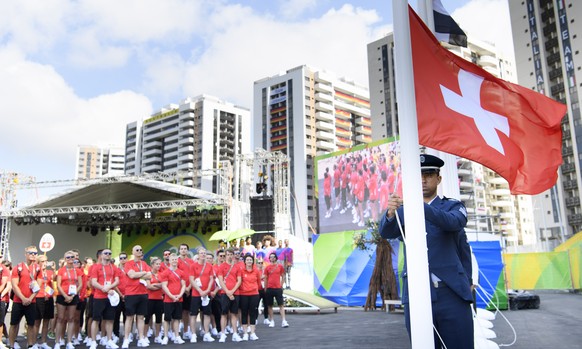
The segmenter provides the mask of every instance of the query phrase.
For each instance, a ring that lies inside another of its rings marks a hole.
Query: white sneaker
[[[243,328],[244,327],[240,326],[238,328],[238,333],[243,333]]]
[[[210,333],[206,333],[203,338],[203,342],[214,342],[215,340]]]
[[[216,328],[212,328],[210,332],[212,336],[218,336],[218,330],[217,332]]]
[[[289,327],[289,325],[287,321],[285,320],[283,320],[282,323],[281,327],[285,328]]]
[[[247,333],[250,333],[251,332],[251,328],[249,325],[247,328]]]
[[[226,335],[227,334],[231,334],[234,333],[234,332],[231,326],[227,326],[225,330]]]
[[[85,341],[86,346],[89,347],[94,343],[92,339],[89,337],[87,337]],[[95,344],[96,345],[97,345],[96,341]]]
[[[105,346],[107,343],[108,342],[107,337],[101,337],[101,339],[99,341],[99,345]]]
[[[270,324],[270,320],[267,318],[265,318],[263,322],[263,324],[268,325]]]
[[[192,332],[188,331],[186,332],[184,332],[182,337],[184,338],[182,339],[190,339],[192,336]]]
[[[73,344],[74,343],[70,342],[66,344],[66,349],[75,349]]]
[[[221,332],[220,335],[219,341],[220,343],[224,343],[226,341],[226,337],[227,338],[225,333]]]
[[[251,341],[255,341],[259,339],[259,338],[255,333],[251,333],[249,338],[250,338]]]
[[[117,349],[120,347],[112,340],[108,340],[106,343],[106,349]]]
[[[190,343],[196,343],[197,341],[197,336],[194,334],[192,334],[190,338]]]
[[[97,347],[97,343],[92,341],[90,347],[89,345],[89,349],[96,349]]]
[[[154,338],[154,343],[159,344],[161,344],[162,340],[162,339],[163,338],[158,336]]]
[[[140,347],[149,347],[150,344],[149,343],[146,338],[142,338],[144,339],[139,339],[137,342],[137,346]]]
[[[234,333],[232,336],[232,341],[234,342],[238,342],[242,341],[242,338],[237,334],[239,333]]]
[[[88,343],[92,340],[91,339],[88,335],[83,341],[83,343],[87,344]]]
[[[59,345],[62,346],[66,345],[65,344],[64,339],[61,338],[59,341]],[[17,348],[20,349],[20,347]],[[16,347],[14,348],[16,349]]]
[[[173,331],[168,331],[168,336],[166,336],[170,339],[169,340],[173,341],[175,339],[175,335],[174,335]]]
[[[180,336],[176,336],[173,342],[175,344],[184,344],[185,342]]]
[[[242,341],[247,341],[249,340],[249,336],[248,333],[245,333],[242,338]]]
[[[147,333],[146,336],[147,337],[151,337],[153,335],[153,331],[152,328],[149,328]]]
[[[164,346],[168,344],[169,339],[166,335],[161,341],[160,344]]]
[[[271,320],[268,327],[272,328],[275,327],[275,323],[273,319],[272,322]]]
[[[129,348],[130,340],[127,338],[125,338],[122,344],[122,349],[127,349]]]
[[[78,338],[74,337],[72,342],[74,346],[78,346],[77,345],[81,344],[81,342]]]
[[[38,346],[42,349],[51,349],[51,348],[46,342],[41,344]]]
[[[96,335],[96,341],[99,341],[101,338],[102,337],[100,332],[99,331]]]

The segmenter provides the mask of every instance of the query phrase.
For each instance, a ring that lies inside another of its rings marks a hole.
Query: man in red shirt
[[[36,262],[38,253],[36,246],[30,246],[25,249],[25,262],[18,264],[13,268],[11,278],[12,290],[14,293],[9,334],[9,346],[13,349],[18,331],[19,325],[24,315],[27,325],[32,329],[34,327],[36,314],[35,298],[40,288],[36,280],[40,272],[40,268]],[[27,333],[27,342],[29,347],[34,346],[36,339],[35,331],[30,329]]]
[[[238,312],[238,294],[236,293],[242,281],[241,276],[241,269],[237,265],[238,261],[234,260],[234,250],[230,248],[226,250],[226,262],[219,266],[217,276],[219,281],[220,289],[218,297],[220,297],[221,309],[221,329],[219,342],[226,342],[226,330],[228,315],[230,311],[231,326],[234,330],[232,340],[239,343],[242,339],[236,332],[236,328]]]
[[[162,283],[162,288],[165,294],[164,301],[164,337],[161,342],[162,345],[167,345],[168,341],[168,337],[170,330],[170,323],[171,321],[175,344],[185,344],[184,340],[179,336],[179,323],[183,314],[183,297],[186,287],[186,278],[184,272],[178,268],[178,263],[179,257],[174,254],[170,254],[170,267],[159,276]]]
[[[115,266],[110,262],[112,253],[110,249],[106,248],[101,253],[101,257],[99,263],[93,264],[89,276],[93,292],[93,308],[92,312],[93,320],[91,324],[91,341],[89,347],[91,349],[96,349],[97,345],[96,339],[96,335],[99,329],[99,322],[103,322],[102,326],[105,330],[107,341],[106,347],[109,349],[117,349],[118,347],[112,338],[113,328],[113,321],[115,317],[115,307],[112,306],[108,298],[110,294],[116,293],[115,289],[119,284],[119,272]]]
[[[53,294],[54,294],[53,283],[55,280],[54,270],[47,270],[47,258],[44,254],[37,257],[37,262],[40,268],[40,272],[37,279],[40,289],[36,297],[36,317],[35,326],[36,336],[40,331],[41,335],[40,348],[43,349],[52,349],[47,343],[48,328],[50,320],[54,318],[55,308]],[[41,329],[41,320],[42,322],[42,332]]]
[[[189,282],[192,288],[190,314],[190,328],[194,330],[191,336],[190,343],[196,343],[196,318],[200,310],[202,311],[203,317],[204,336],[202,341],[209,342],[213,342],[214,340],[209,331],[210,316],[212,312],[210,304],[209,294],[214,283],[214,272],[211,264],[206,262],[206,249],[202,247],[198,247],[198,261],[192,264],[189,277]]]
[[[132,252],[134,259],[125,263],[124,269],[127,276],[125,292],[125,313],[126,317],[125,324],[125,334],[122,348],[127,349],[129,346],[129,337],[132,328],[134,314],[137,319],[138,339],[138,347],[145,347],[149,346],[149,342],[146,337],[144,331],[145,325],[145,321],[144,317],[147,313],[148,296],[147,295],[147,282],[151,277],[150,267],[142,260],[144,254],[141,246],[137,245],[133,247]]]
[[[192,335],[192,329],[189,329],[189,315],[191,304],[191,286],[189,282],[189,276],[191,267],[194,262],[191,257],[190,252],[189,245],[183,242],[179,247],[179,251],[178,268],[184,273],[184,277],[186,281],[186,288],[182,303],[183,309],[182,317],[183,329],[183,339],[190,339]]]
[[[270,264],[265,269],[264,274],[266,289],[265,295],[268,308],[269,321],[270,321],[269,327],[274,327],[275,323],[273,319],[273,299],[275,298],[279,307],[282,320],[282,327],[288,327],[289,325],[285,317],[285,313],[282,284],[284,283],[285,274],[285,270],[282,265],[278,263],[276,254],[272,252],[269,256]]]
[[[121,314],[124,313],[124,323],[126,318],[125,315],[125,286],[127,282],[127,276],[125,272],[125,265],[128,260],[128,256],[126,252],[121,252],[118,257],[119,259],[118,275],[119,279],[119,284],[116,290],[120,297],[120,302],[116,309],[115,317],[114,321],[113,332],[116,337],[120,337],[120,326]]]

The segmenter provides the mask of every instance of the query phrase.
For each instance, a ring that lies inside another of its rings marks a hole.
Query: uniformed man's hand
[[[401,198],[395,193],[393,193],[390,197],[388,201],[388,205],[387,214],[386,213],[387,218],[391,218],[394,217],[396,210],[401,206],[403,202]]]

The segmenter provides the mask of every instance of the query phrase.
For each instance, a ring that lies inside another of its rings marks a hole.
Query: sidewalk
[[[404,326],[404,317],[402,313],[387,313],[379,310],[364,312],[362,307],[356,308],[339,308],[337,313],[331,312],[324,312],[320,314],[286,314],[290,328],[281,328],[280,316],[275,314],[276,328],[269,328],[261,323],[264,317],[260,316],[256,332],[259,337],[259,341],[234,343],[229,335],[227,343],[203,343],[199,336],[197,346],[208,348],[212,347],[223,348],[260,348],[271,349],[299,348],[370,349],[377,348],[410,349],[409,339]],[[502,314],[507,317],[517,332],[517,341],[510,349],[538,349],[546,348],[575,349],[582,348],[582,336],[579,331],[582,321],[582,295],[559,292],[534,292],[541,297],[540,309],[528,310],[503,311]],[[498,313],[493,329],[497,335],[495,342],[499,344],[510,344],[514,337],[511,329]],[[189,343],[181,346],[172,344],[167,346],[151,345],[152,349],[191,347]],[[20,337],[19,341],[22,347],[26,348],[24,338]],[[134,341],[129,348],[137,348]],[[84,345],[76,348],[85,349]]]

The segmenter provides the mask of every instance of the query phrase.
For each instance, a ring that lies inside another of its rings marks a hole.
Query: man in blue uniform
[[[441,181],[440,168],[445,164],[440,158],[430,155],[424,154],[420,156],[421,163],[422,183],[429,266],[433,323],[447,349],[470,349],[474,348],[473,337],[473,323],[471,305],[473,298],[471,292],[471,264],[469,247],[464,229],[467,222],[466,208],[460,201],[437,196],[437,188]],[[395,216],[397,213],[405,231],[405,225],[402,205],[404,200],[394,193],[390,198],[386,213],[381,219],[379,228],[382,238],[402,238]],[[404,283],[402,302],[408,305],[408,295],[407,274],[405,266],[402,276]],[[410,317],[409,308],[405,306],[406,327],[410,334]],[[441,348],[441,341],[435,332],[435,348]],[[423,232],[407,232],[410,234]]]

